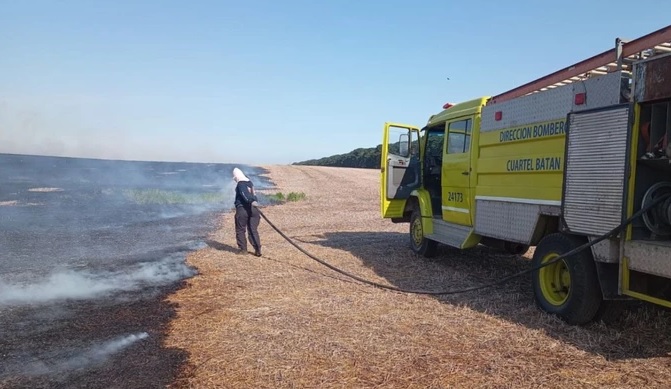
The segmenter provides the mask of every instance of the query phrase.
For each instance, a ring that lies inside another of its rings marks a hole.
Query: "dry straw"
[[[234,255],[233,215],[223,214],[220,228],[209,239],[209,247],[190,255],[187,261],[198,268],[200,274],[187,282],[187,286],[171,296],[170,301],[178,304],[178,317],[171,323],[165,346],[187,350],[190,360],[173,387],[218,388],[471,388],[668,387],[671,377],[669,313],[652,305],[625,312],[612,324],[599,323],[584,327],[569,326],[534,307],[528,277],[482,291],[437,298],[386,291],[354,282],[316,263],[286,242],[263,221],[260,230],[264,248],[264,258]],[[278,186],[271,191],[304,192],[307,199],[262,209],[269,219],[309,252],[340,268],[373,281],[405,288],[441,290],[478,285],[530,267],[529,260],[482,247],[467,251],[444,248],[438,258],[429,260],[414,256],[408,248],[407,224],[394,224],[379,217],[379,171],[373,170],[295,166],[268,166],[270,179]]]

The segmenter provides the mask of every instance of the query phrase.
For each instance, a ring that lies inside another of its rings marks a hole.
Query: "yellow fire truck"
[[[395,222],[409,222],[411,250],[427,257],[435,255],[439,243],[466,250],[480,244],[503,248],[519,255],[534,245],[532,284],[537,306],[575,325],[593,321],[610,301],[635,298],[671,307],[671,147],[668,142],[671,132],[671,25],[639,38],[631,41],[616,39],[614,48],[499,95],[483,97],[456,104],[447,104],[422,127],[385,122],[381,163],[381,214]],[[587,248],[556,261],[560,256],[583,245]]]

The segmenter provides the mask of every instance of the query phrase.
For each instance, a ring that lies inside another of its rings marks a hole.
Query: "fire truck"
[[[389,122],[384,124],[381,163],[381,214],[395,223],[409,223],[410,247],[418,255],[435,256],[440,243],[464,250],[483,244],[521,255],[534,246],[531,272],[534,300],[541,309],[572,324],[584,324],[598,319],[605,308],[617,300],[639,299],[671,308],[671,147],[668,141],[671,133],[671,25],[634,40],[616,39],[614,48],[496,96],[486,96],[455,104],[445,104],[441,112],[431,116],[424,127]]]

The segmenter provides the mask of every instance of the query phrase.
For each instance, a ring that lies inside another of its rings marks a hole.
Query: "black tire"
[[[421,214],[419,207],[415,206],[412,211],[409,230],[410,236],[410,246],[413,252],[428,258],[435,257],[437,253],[438,242],[426,238],[423,231]]]
[[[589,248],[536,271],[532,272],[532,282],[535,302],[544,311],[556,315],[569,324],[578,325],[589,323],[595,319],[603,301],[595,265],[590,249]],[[556,233],[545,237],[536,248],[532,263],[534,268],[580,246],[583,242],[578,237]]]

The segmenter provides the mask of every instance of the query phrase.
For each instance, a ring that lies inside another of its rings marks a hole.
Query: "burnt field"
[[[215,228],[218,215],[232,208],[232,165],[110,161],[10,155],[0,155],[0,328],[0,387],[76,387],[99,388],[124,387],[160,387],[170,383],[188,362],[188,352],[164,346],[165,329],[175,313],[175,305],[166,301],[166,296],[181,287],[184,281],[198,272],[184,262],[187,254],[204,247],[207,234]]]

